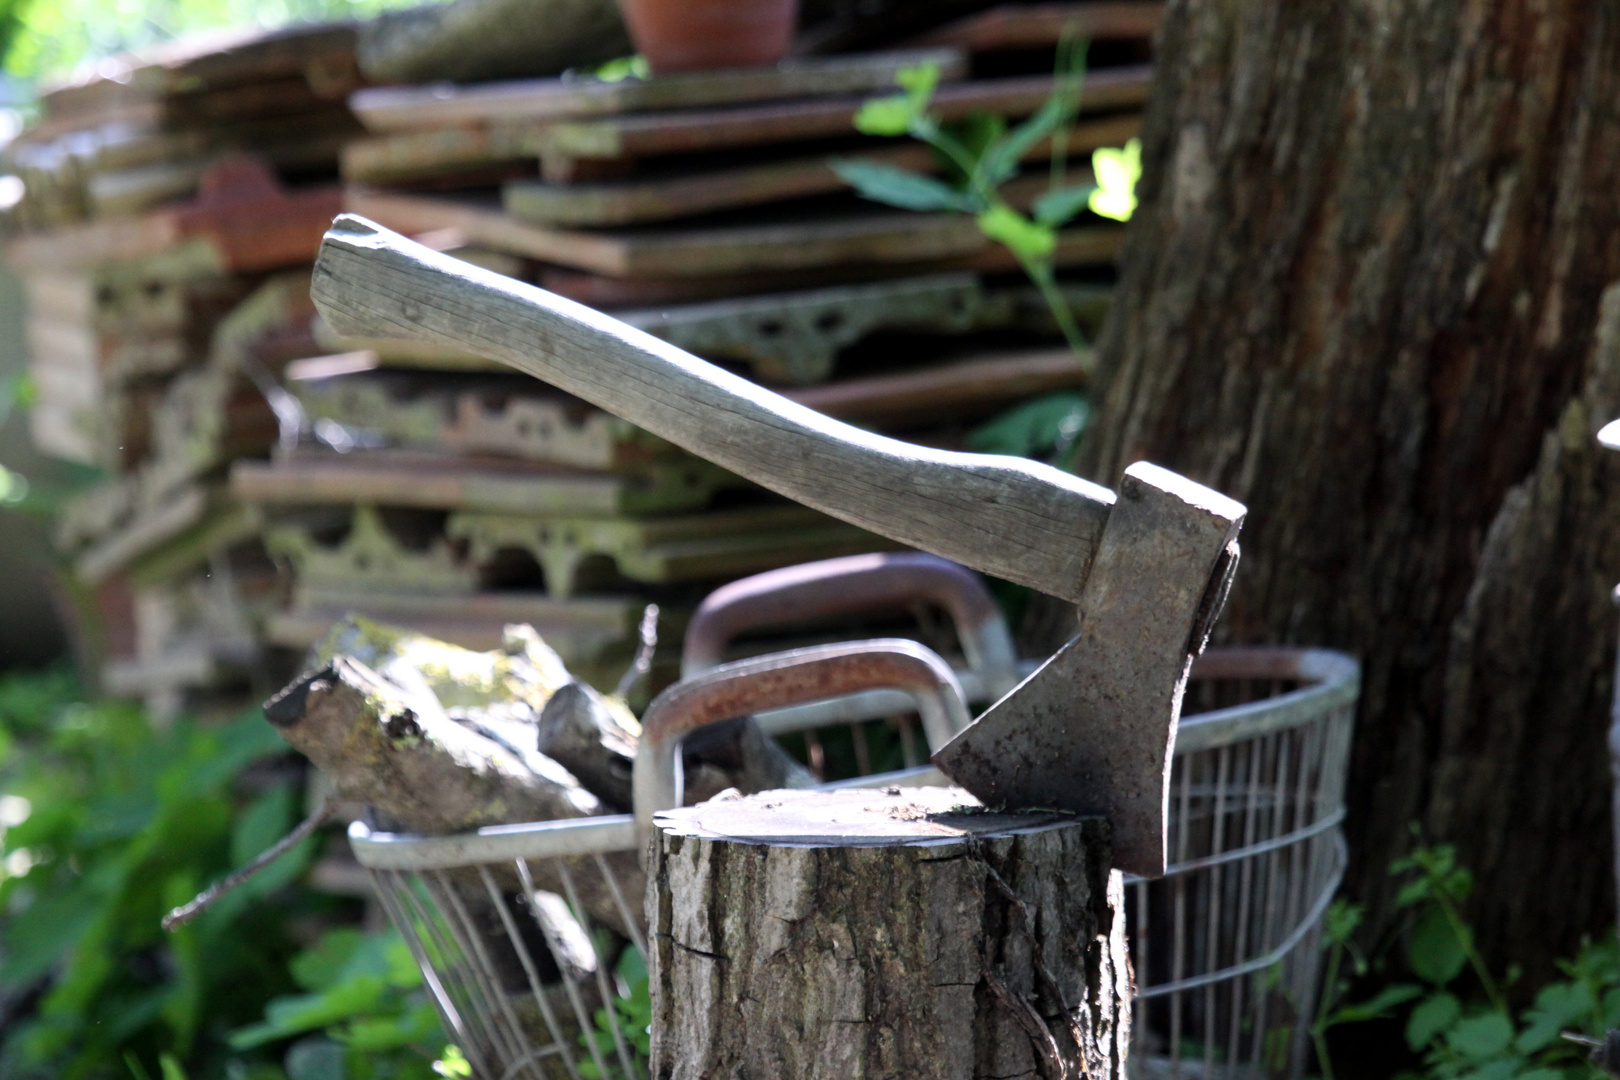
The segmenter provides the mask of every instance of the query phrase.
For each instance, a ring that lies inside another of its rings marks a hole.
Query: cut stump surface
[[[653,1015],[651,1073],[658,1080],[734,1077],[999,1078],[1123,1080],[1130,997],[1121,879],[1110,868],[1107,822],[1063,813],[989,813],[959,788],[777,792],[715,801],[659,815],[650,853],[648,907]]]

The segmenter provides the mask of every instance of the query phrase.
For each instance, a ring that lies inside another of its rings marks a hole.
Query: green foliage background
[[[152,46],[193,33],[251,26],[272,27],[298,22],[363,18],[392,7],[413,6],[410,0],[0,0],[0,53],[5,73],[29,83],[46,83],[67,77],[81,66],[124,51]]]

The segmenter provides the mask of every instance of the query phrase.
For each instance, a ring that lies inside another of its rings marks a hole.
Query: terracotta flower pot
[[[618,0],[634,45],[655,73],[772,64],[786,56],[796,27],[798,0]]]

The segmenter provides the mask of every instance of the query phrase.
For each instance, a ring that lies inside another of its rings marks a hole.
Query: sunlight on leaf
[[[939,82],[940,68],[936,62],[928,61],[923,63],[901,67],[896,74],[896,83],[907,92],[908,97],[916,104],[918,112],[925,108]]]
[[[608,61],[600,66],[595,73],[596,78],[605,82],[621,82],[629,79],[644,80],[651,76],[650,66],[645,56],[637,54],[627,57],[621,57]]]
[[[433,1063],[433,1071],[442,1077],[451,1078],[472,1077],[471,1065],[459,1047],[452,1044],[445,1047],[440,1059]]]
[[[916,113],[909,99],[902,95],[873,99],[862,104],[854,118],[854,126],[860,133],[876,136],[898,136],[906,134]]]
[[[980,230],[988,237],[1004,244],[1021,259],[1031,261],[1043,259],[1051,255],[1056,245],[1056,239],[1052,229],[1029,219],[1004,203],[999,203],[979,214],[977,220]]]
[[[1101,216],[1120,221],[1128,221],[1138,206],[1134,188],[1141,174],[1141,141],[1133,137],[1123,149],[1101,148],[1093,152],[1092,161],[1098,189],[1090,196],[1089,205],[1091,210]]]

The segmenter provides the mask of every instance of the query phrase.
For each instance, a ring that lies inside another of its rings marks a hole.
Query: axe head
[[[932,757],[937,767],[989,806],[1013,809],[1052,808],[1106,816],[1111,824],[1114,866],[1146,878],[1165,872],[1170,767],[1183,693],[1193,657],[1201,652],[1229,589],[1237,559],[1237,536],[1246,508],[1215,491],[1156,466],[1140,463],[1129,467],[1105,525],[1078,603],[1079,632],[1069,643]]]

